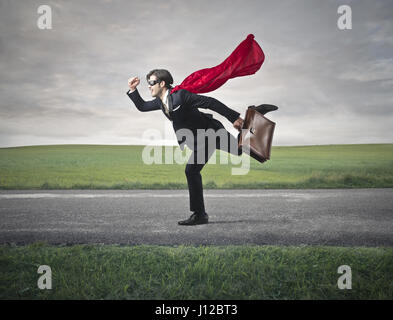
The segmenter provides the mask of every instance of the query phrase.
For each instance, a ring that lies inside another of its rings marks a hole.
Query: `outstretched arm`
[[[128,81],[128,85],[130,89],[127,93],[127,94],[132,101],[133,101],[135,105],[138,110],[144,112],[157,110],[161,109],[161,104],[159,98],[149,101],[144,101],[141,97],[136,87],[138,86],[140,82],[139,78],[135,77],[134,78],[130,78]]]
[[[212,110],[220,114],[228,119],[233,125],[236,129],[241,130],[243,124],[243,120],[244,119],[240,118],[240,113],[239,113],[231,109],[225,105],[221,102],[214,98],[196,94],[190,92],[182,89],[183,98],[185,102],[190,105],[194,106],[198,108],[203,108]]]

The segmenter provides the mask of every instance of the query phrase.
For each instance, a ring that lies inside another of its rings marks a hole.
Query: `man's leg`
[[[205,213],[205,209],[203,195],[203,190],[202,177],[200,172],[205,164],[192,164],[188,163],[186,166],[185,172],[187,179],[188,187],[189,191],[190,207],[190,211],[195,212],[201,213]]]
[[[200,224],[207,223],[208,217],[205,210],[203,192],[203,186],[201,173],[200,173],[204,166],[208,161],[214,151],[208,149],[206,140],[205,142],[204,151],[205,149],[204,157],[198,157],[198,153],[203,152],[202,146],[200,146],[199,152],[197,146],[194,150],[189,159],[185,169],[185,173],[187,178],[188,187],[189,191],[190,209],[194,213],[189,219],[179,222],[179,224],[186,225]]]
[[[241,155],[242,150],[238,148],[238,140],[225,129],[221,122],[213,118],[215,131],[223,129],[225,134],[216,137],[215,142],[213,139],[213,147],[209,145],[209,140],[208,136],[205,140],[204,146],[199,146],[195,145],[194,150],[189,159],[185,169],[189,191],[190,209],[194,214],[188,219],[178,223],[182,225],[190,225],[206,223],[208,218],[205,210],[203,192],[203,186],[201,173],[200,173],[204,166],[208,161],[216,149],[220,149],[224,151],[229,152],[235,155]],[[200,155],[201,150],[204,151],[204,157]],[[221,139],[227,140],[222,143]]]
[[[240,137],[240,133],[239,133],[237,138],[234,137],[231,133],[227,131],[221,122],[215,119],[211,119],[214,123],[214,128],[216,131],[220,130],[226,134],[220,135],[218,136],[216,142],[216,148],[225,151],[234,155],[241,155],[243,150],[238,148],[238,141]],[[225,139],[227,141],[222,141],[221,139]]]

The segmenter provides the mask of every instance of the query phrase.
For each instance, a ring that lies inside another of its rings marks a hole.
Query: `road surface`
[[[177,221],[185,219],[190,215],[188,194],[187,190],[44,190],[37,191],[27,190],[0,190],[0,243],[26,244],[38,241],[42,241],[52,244],[72,244],[87,243],[122,244],[199,245],[203,244],[226,245],[250,244],[271,245],[302,245],[379,246],[393,246],[393,189],[345,189],[341,190],[326,189],[322,190],[205,190],[205,205],[210,218],[209,225],[191,226],[178,226]]]

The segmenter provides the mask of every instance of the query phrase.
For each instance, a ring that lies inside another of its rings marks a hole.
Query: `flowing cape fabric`
[[[195,72],[190,75],[179,85],[174,87],[171,91],[171,93],[181,89],[185,89],[193,93],[203,93],[210,92],[217,89],[227,81],[232,78],[250,75],[259,70],[265,58],[265,56],[261,48],[254,39],[254,35],[249,34],[245,40],[241,42],[225,61],[215,67],[202,69]]]

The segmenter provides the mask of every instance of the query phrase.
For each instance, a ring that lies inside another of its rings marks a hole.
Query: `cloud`
[[[126,95],[128,77],[136,75],[143,79],[149,70],[159,67],[170,69],[177,84],[195,70],[220,64],[249,33],[253,33],[266,54],[266,59],[261,69],[253,76],[233,79],[217,90],[208,94],[220,100],[243,115],[248,105],[263,103],[277,104],[280,109],[269,116],[278,123],[274,143],[290,145],[337,143],[391,142],[392,131],[391,124],[393,96],[393,61],[391,53],[393,48],[392,3],[384,1],[346,1],[353,9],[353,30],[340,31],[337,27],[339,1],[239,1],[189,1],[68,1],[48,1],[53,13],[53,30],[39,30],[36,24],[39,1],[19,2],[9,0],[0,2],[0,55],[0,146],[60,143],[146,143],[142,138],[143,130],[150,128],[156,129],[164,135],[166,118],[159,112],[139,113]],[[145,99],[151,99],[144,80],[140,86],[140,92]],[[214,114],[233,133],[237,133],[224,117]]]

